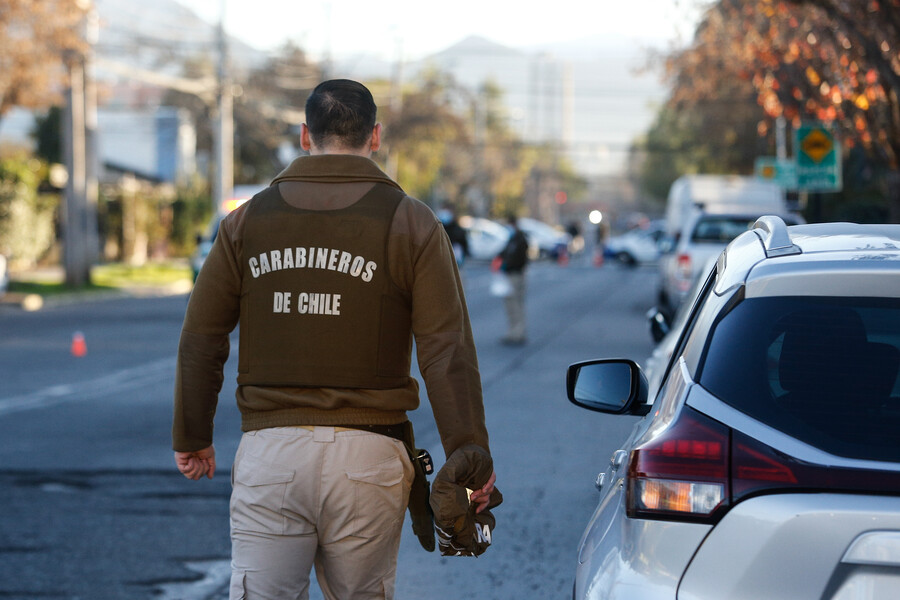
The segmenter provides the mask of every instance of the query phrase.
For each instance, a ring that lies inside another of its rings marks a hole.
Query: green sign
[[[841,158],[840,145],[834,136],[830,128],[822,124],[803,124],[795,130],[794,145],[796,160],[797,189],[802,191],[821,192],[831,192],[840,191],[842,187]]]
[[[758,157],[755,161],[755,174],[758,178],[778,184],[782,189],[789,190],[794,190],[798,189],[797,173],[795,161],[788,159],[782,159],[775,157]]]

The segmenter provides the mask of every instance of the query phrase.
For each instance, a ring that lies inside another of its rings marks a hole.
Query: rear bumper
[[[859,597],[874,598],[892,597],[900,588],[900,498],[823,493],[819,494],[784,494],[758,497],[740,503],[732,509],[705,539],[686,570],[679,587],[678,600],[744,599],[791,600],[848,600]]]

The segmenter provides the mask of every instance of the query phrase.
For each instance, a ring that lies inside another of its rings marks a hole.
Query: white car
[[[685,223],[677,239],[662,242],[663,252],[658,264],[660,276],[659,306],[667,315],[672,316],[684,301],[692,285],[699,275],[700,270],[706,263],[724,250],[728,243],[742,233],[747,231],[763,213],[752,209],[733,211],[728,207],[716,207],[715,211],[695,210]],[[789,214],[777,215],[790,225],[802,223],[803,219],[799,215]]]
[[[555,260],[563,253],[571,254],[572,236],[569,234],[541,221],[532,218],[522,217],[517,220],[519,227],[526,235],[529,241],[529,251],[531,259],[547,258]]]
[[[501,224],[486,218],[464,216],[459,219],[460,224],[467,233],[469,250],[469,259],[490,261],[500,253],[508,241],[510,236],[509,230]]]
[[[630,435],[598,477],[599,503],[582,536],[575,565],[574,600],[719,600],[723,599],[840,600],[896,598],[900,589],[900,263],[900,225],[817,224],[788,227],[780,218],[766,215],[728,245],[700,289],[664,367],[658,390],[651,397],[642,368],[630,359],[596,359],[572,364],[567,371],[567,395],[574,404],[607,414],[639,416]]]
[[[622,234],[610,237],[605,244],[604,253],[607,257],[615,260],[626,266],[635,266],[639,264],[655,263],[659,258],[661,249],[660,243],[665,234],[665,221],[652,221],[647,227],[636,227]]]

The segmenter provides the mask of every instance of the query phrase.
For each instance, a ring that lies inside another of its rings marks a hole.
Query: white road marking
[[[62,404],[92,400],[114,394],[121,394],[159,381],[161,377],[174,376],[175,357],[168,357],[136,367],[120,370],[98,378],[82,382],[51,386],[32,393],[4,398],[0,398],[0,416],[17,412],[42,408]]]

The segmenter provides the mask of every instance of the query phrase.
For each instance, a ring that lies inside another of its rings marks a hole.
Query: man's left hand
[[[479,513],[485,510],[490,500],[490,496],[494,489],[494,485],[496,480],[496,475],[493,471],[487,483],[481,488],[472,492],[470,496],[470,501],[476,505],[476,513]]]

